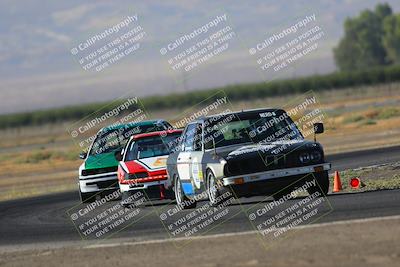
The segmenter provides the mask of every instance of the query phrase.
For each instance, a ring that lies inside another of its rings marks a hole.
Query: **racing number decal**
[[[180,180],[190,180],[191,173],[190,170],[190,152],[181,152],[178,154],[177,163],[177,169]]]
[[[200,189],[201,183],[203,180],[201,166],[198,158],[197,157],[193,157],[192,163],[191,165],[193,181],[197,189]]]

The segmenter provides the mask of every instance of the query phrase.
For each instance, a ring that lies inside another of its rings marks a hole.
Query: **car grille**
[[[258,154],[250,156],[245,158],[241,157],[229,159],[225,167],[224,172],[225,176],[232,176],[266,171],[287,168],[299,167],[321,163],[325,160],[322,159],[317,162],[309,162],[305,164],[301,163],[299,159],[299,155],[305,151],[303,150],[299,151],[293,151],[287,154],[273,155],[266,155]]]
[[[100,189],[106,189],[111,187],[115,187],[118,186],[118,182],[115,180],[106,180],[108,181],[104,181],[90,182],[85,184],[89,186],[91,185],[95,185]]]
[[[113,167],[102,168],[90,169],[82,170],[82,176],[96,175],[99,174],[112,172],[116,172],[117,170],[117,166],[113,166]]]
[[[128,178],[126,179],[130,180],[142,178],[144,178],[148,177],[148,176],[147,172],[136,172],[138,173],[130,174],[126,177]]]
[[[227,173],[230,175],[236,175],[253,173],[282,168],[285,164],[285,158],[283,155],[271,156],[266,156],[264,160],[260,154],[256,156],[251,158],[242,159],[244,158],[233,159],[228,161]]]

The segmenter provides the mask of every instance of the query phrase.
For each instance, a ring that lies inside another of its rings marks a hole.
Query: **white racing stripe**
[[[217,234],[211,235],[200,236],[188,237],[174,238],[166,239],[152,240],[132,242],[122,242],[116,243],[98,244],[90,245],[82,247],[85,249],[100,248],[123,246],[143,245],[148,244],[156,244],[167,243],[176,241],[199,240],[206,239],[210,239],[226,237],[248,235],[255,234],[259,232],[254,230],[252,231],[248,231],[232,233]],[[351,224],[352,223],[363,223],[379,221],[386,220],[393,220],[400,219],[400,215],[393,215],[395,216],[373,217],[371,218],[357,219],[338,221],[323,223],[313,224],[298,226],[291,228],[292,230],[299,229],[316,228],[330,226]]]

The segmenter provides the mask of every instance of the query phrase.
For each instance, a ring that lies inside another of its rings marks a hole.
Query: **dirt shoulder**
[[[132,244],[117,244],[101,247],[82,247],[25,251],[0,254],[0,266],[7,266],[102,266],[161,266],[166,267],[175,266],[398,266],[400,259],[400,248],[399,244],[400,230],[399,226],[400,218],[396,216],[388,219],[378,220],[361,220],[343,223],[336,223],[296,229],[290,237],[274,244],[268,244],[268,250],[264,246],[257,233],[194,239],[189,244],[185,241],[173,241]]]

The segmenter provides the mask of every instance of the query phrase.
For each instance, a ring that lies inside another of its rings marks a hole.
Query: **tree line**
[[[261,98],[302,93],[312,90],[316,92],[327,90],[337,90],[350,87],[364,85],[370,85],[400,81],[400,65],[394,65],[392,66],[378,67],[349,72],[336,72],[324,75],[316,75],[305,77],[267,82],[247,84],[233,85],[212,89],[195,91],[184,93],[176,93],[163,96],[152,96],[139,99],[146,110],[156,110],[172,108],[186,108],[197,104],[222,90],[231,102],[247,100],[252,100]],[[15,127],[35,125],[41,125],[47,123],[53,123],[69,121],[77,121],[101,109],[106,105],[108,110],[116,107],[127,100],[119,100],[119,101],[90,104],[81,105],[30,112],[0,115],[0,129]],[[139,106],[132,105],[127,112],[136,110]]]
[[[340,41],[338,45],[334,50],[334,58],[339,69],[343,71],[361,70],[381,66],[400,64],[400,14],[394,14],[390,6],[386,3],[376,5],[375,10],[364,10],[357,16],[353,18],[347,18],[344,23],[344,36]]]

